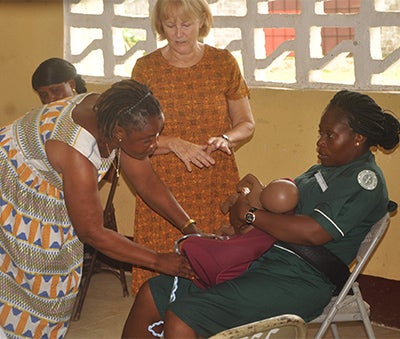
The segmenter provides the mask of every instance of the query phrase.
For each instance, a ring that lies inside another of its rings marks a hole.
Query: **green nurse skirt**
[[[298,257],[280,249],[274,247],[253,263],[249,269],[240,276],[207,289],[200,289],[188,279],[179,278],[175,301],[170,303],[170,297],[173,285],[174,277],[161,275],[149,280],[151,291],[155,302],[161,316],[163,319],[167,309],[173,312],[201,336],[208,337],[226,329],[282,314],[297,314],[307,322],[313,319],[322,313],[323,309],[330,301],[334,287],[325,276]]]

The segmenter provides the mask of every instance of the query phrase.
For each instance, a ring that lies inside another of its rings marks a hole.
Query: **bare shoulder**
[[[93,107],[95,104],[100,95],[101,94],[95,93],[89,93],[80,103],[76,104],[78,105],[74,108],[73,115],[78,114],[80,113],[78,112],[88,112],[93,111]]]
[[[85,178],[89,180],[90,176],[93,180],[97,181],[97,171],[91,162],[82,154],[80,152],[64,142],[57,140],[48,140],[46,143],[46,152],[48,160],[54,169],[59,173],[63,175],[63,182],[66,177],[74,177],[74,180],[84,180]]]
[[[97,118],[93,108],[99,96],[97,93],[93,93],[84,98],[74,109],[72,113],[72,117],[75,123],[81,126],[87,130],[93,135],[97,138]]]

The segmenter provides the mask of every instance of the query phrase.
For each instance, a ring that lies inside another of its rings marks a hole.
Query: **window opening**
[[[261,86],[299,88],[344,88],[364,90],[400,90],[400,0],[208,0],[214,17],[214,26],[204,42],[213,46],[229,49],[236,58],[249,86]],[[64,0],[65,34],[65,58],[72,62],[88,82],[112,82],[129,77],[137,59],[164,45],[153,33],[149,16],[156,0]]]

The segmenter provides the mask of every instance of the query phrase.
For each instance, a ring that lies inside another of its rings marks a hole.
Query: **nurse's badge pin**
[[[360,186],[367,190],[372,190],[376,188],[378,181],[376,174],[373,171],[369,170],[362,170],[358,175],[357,179]]]

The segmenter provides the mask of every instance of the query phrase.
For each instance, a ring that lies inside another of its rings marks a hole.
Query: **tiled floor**
[[[93,275],[86,300],[83,307],[80,320],[72,323],[65,339],[116,339],[120,338],[123,325],[134,299],[132,296],[128,297],[123,297],[122,290],[119,280],[110,273],[103,272]],[[339,331],[342,339],[362,339],[367,338],[361,323],[355,322],[353,323],[339,324]],[[400,339],[400,330],[387,328],[379,326],[374,326],[375,335],[377,339]],[[317,330],[317,325],[310,325],[308,329],[308,338],[312,339]],[[332,335],[329,331],[325,339],[331,339]],[[127,274],[128,287],[131,276]]]

